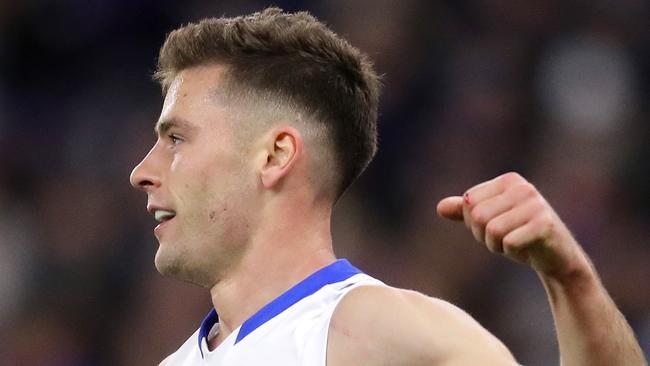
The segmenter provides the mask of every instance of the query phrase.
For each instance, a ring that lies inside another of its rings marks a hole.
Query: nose
[[[155,154],[156,146],[154,146],[139,164],[135,166],[130,176],[130,183],[134,188],[149,192],[151,189],[159,187],[161,183],[160,172],[156,167],[155,160]]]

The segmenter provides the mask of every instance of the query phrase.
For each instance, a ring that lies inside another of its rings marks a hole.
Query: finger
[[[501,194],[479,202],[471,211],[471,215],[472,221],[484,226],[491,220],[508,211],[514,207],[517,201],[517,197],[513,197],[505,194]]]
[[[463,221],[463,212],[462,208],[463,204],[463,197],[453,196],[452,197],[448,197],[440,201],[437,206],[437,212],[440,216],[451,220],[458,221]]]
[[[471,211],[473,233],[492,248],[499,251],[501,237],[497,236],[500,234],[504,235],[515,227],[505,229],[503,221],[498,220],[493,224],[495,229],[491,236],[487,234],[487,226],[492,220],[516,207],[519,208],[512,214],[525,216],[523,224],[535,215],[538,211],[543,209],[542,201],[534,199],[538,194],[534,187],[528,183],[516,183],[510,185],[503,193],[478,203]],[[509,216],[503,216],[501,220],[509,218]],[[536,207],[531,207],[531,205],[539,205]],[[516,218],[515,223],[520,221]],[[497,241],[493,240],[496,235]]]
[[[485,222],[481,223],[476,222],[473,218],[472,215],[473,208],[479,204],[496,196],[503,193],[503,189],[496,179],[487,181],[473,187],[466,191],[463,197],[463,216],[466,227],[470,230],[477,241],[484,242],[484,228]]]
[[[492,252],[499,253],[504,253],[503,242],[504,238],[510,233],[518,228],[527,224],[535,215],[540,209],[539,201],[529,199],[511,209],[504,212],[489,221],[485,228],[485,243]]]
[[[503,213],[513,208],[516,202],[516,197],[513,197],[504,193],[487,199],[478,203],[475,207],[472,208],[469,214],[471,219],[470,226],[472,232],[477,241],[481,242],[488,243],[488,239],[486,233],[486,225],[492,220]]]
[[[504,192],[504,188],[502,184],[499,184],[499,177],[479,184],[467,190],[464,196],[465,200],[465,204],[470,207],[473,207],[482,201],[488,199],[492,197],[500,194]]]
[[[480,202],[491,197],[498,195],[506,191],[513,186],[528,184],[530,184],[522,177],[518,173],[510,172],[501,175],[489,181],[487,181],[476,186],[467,191],[468,196],[468,204],[471,206],[475,205]]]
[[[530,244],[538,241],[538,236],[535,231],[534,225],[530,222],[518,227],[506,235],[502,240],[503,254],[507,257],[522,263],[529,263],[529,254]]]
[[[580,247],[557,216],[553,212],[538,216],[526,224],[514,230],[503,238],[504,251],[510,258],[529,264],[534,270],[547,275],[553,275],[561,272],[565,274],[570,273],[577,261],[584,261],[585,257]]]

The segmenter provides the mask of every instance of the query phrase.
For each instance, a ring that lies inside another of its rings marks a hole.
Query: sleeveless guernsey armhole
[[[354,277],[362,277],[357,281],[349,283],[339,289],[340,293],[334,302],[333,310],[328,315],[326,322],[327,326],[325,331],[324,348],[322,351],[322,365],[327,366],[327,353],[329,341],[329,335],[332,318],[338,306],[345,296],[346,296],[352,291],[360,287],[371,286],[387,286],[385,283],[366,274],[363,273]]]
[[[309,276],[263,307],[256,313],[243,323],[238,333],[235,343],[235,345],[260,326],[276,316],[299,301],[313,294],[322,288],[327,285],[345,280],[362,272],[344,259],[340,259],[321,269]]]
[[[346,259],[340,259],[315,272],[264,306],[243,323],[239,328],[236,335],[235,344],[237,344],[258,328],[304,298],[308,297],[327,285],[343,281],[362,273],[359,269],[350,264]],[[202,359],[204,356],[202,345],[204,340],[207,344],[209,332],[219,320],[216,309],[211,309],[201,324],[198,333],[198,346]]]

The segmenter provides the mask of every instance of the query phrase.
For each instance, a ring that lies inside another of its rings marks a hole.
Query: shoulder
[[[170,355],[165,358],[165,359],[160,362],[158,366],[163,366],[167,365],[167,364],[171,358],[173,356],[171,355]]]
[[[333,313],[329,328],[327,358],[329,366],[352,364],[374,365],[379,364],[412,365],[456,365],[475,364],[514,365],[514,359],[506,347],[463,310],[445,301],[426,296],[418,292],[384,286],[361,286],[350,291],[341,301]]]

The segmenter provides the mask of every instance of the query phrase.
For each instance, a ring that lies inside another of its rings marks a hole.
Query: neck
[[[314,272],[334,262],[335,258],[332,249],[329,215],[313,218],[295,215],[290,222],[271,222],[264,225],[260,225],[260,229],[253,238],[245,255],[233,270],[217,282],[210,290],[213,303],[219,314],[220,332],[214,343],[219,343],[232,332],[265,305]]]

